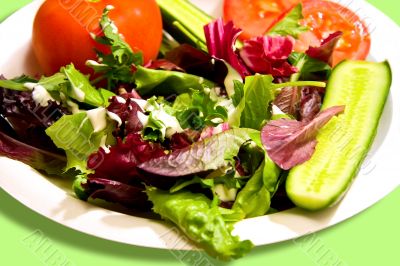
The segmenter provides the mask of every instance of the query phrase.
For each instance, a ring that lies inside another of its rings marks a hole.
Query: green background
[[[53,222],[39,215],[22,205],[0,189],[0,265],[99,265],[181,265],[190,261],[190,256],[197,257],[198,253],[185,253],[183,262],[177,259],[176,255],[166,250],[160,250],[135,247],[103,240],[80,233]],[[247,257],[229,264],[236,265],[325,265],[329,266],[338,265],[383,265],[387,266],[400,265],[400,189],[399,188],[377,204],[353,218],[331,228],[322,231],[308,238],[296,241],[290,241],[256,248]],[[370,0],[370,2],[384,12],[399,24],[400,18],[399,12],[400,4],[399,0]],[[0,21],[31,0],[0,0]],[[40,248],[39,242],[34,243],[35,238],[44,242]],[[60,255],[59,263],[52,261]],[[198,265],[206,265],[204,260]],[[218,266],[217,261],[209,261]]]

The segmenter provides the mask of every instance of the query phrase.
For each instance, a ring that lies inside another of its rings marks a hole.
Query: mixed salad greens
[[[73,188],[77,197],[83,200],[99,199],[145,211],[153,211],[176,225],[192,240],[212,256],[224,260],[241,257],[253,247],[251,242],[232,235],[233,224],[243,219],[277,212],[294,206],[287,196],[284,185],[289,170],[309,160],[314,154],[317,132],[334,117],[343,113],[346,107],[339,105],[321,110],[327,81],[332,73],[331,60],[332,51],[343,33],[336,32],[327,37],[319,47],[312,47],[304,53],[293,52],[294,39],[308,28],[299,23],[302,17],[302,5],[298,5],[265,35],[241,42],[237,40],[241,32],[232,22],[224,23],[222,19],[213,20],[197,9],[192,21],[200,21],[196,29],[204,27],[204,32],[189,30],[185,21],[177,24],[173,12],[160,3],[167,29],[171,35],[165,38],[159,58],[144,65],[142,54],[134,51],[123,40],[109,17],[112,7],[108,6],[104,11],[100,24],[103,35],[94,36],[96,41],[109,47],[109,55],[98,51],[96,60],[86,61],[96,74],[90,77],[83,74],[70,64],[51,76],[37,78],[22,76],[12,79],[0,78],[0,111],[1,115],[0,154],[26,163],[49,174],[74,176]]]

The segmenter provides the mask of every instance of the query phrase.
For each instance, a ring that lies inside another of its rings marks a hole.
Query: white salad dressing
[[[24,87],[32,91],[36,85],[39,85],[37,83],[27,82],[25,84],[24,82]]]
[[[108,65],[102,64],[94,60],[87,60],[86,63],[86,65],[95,66],[106,66]]]
[[[225,107],[228,113],[228,118],[232,116],[232,115],[236,110],[236,108],[233,103],[232,99],[222,99],[224,100],[220,100],[218,103],[219,106]]]
[[[224,184],[216,184],[214,190],[215,188],[215,192],[220,200],[224,202],[234,201],[236,198],[237,193],[237,189],[233,188],[228,189]]]
[[[83,84],[81,84],[78,86],[76,86],[72,84],[72,86],[73,92],[76,97],[78,101],[83,102],[85,98],[85,94],[84,91],[82,91]]]
[[[103,149],[107,155],[108,154],[110,153],[110,149],[108,145],[106,145],[106,143],[108,136],[106,135],[102,137],[100,143],[100,147],[103,148]]]
[[[105,129],[107,125],[107,121],[106,117],[107,115],[107,111],[105,108],[101,107],[87,111],[87,116],[91,123],[95,133],[99,132]]]
[[[112,29],[112,31],[114,34],[118,34],[118,29],[115,24],[111,21],[109,23],[104,26],[104,28],[108,27],[109,25]],[[114,9],[115,7],[112,5],[107,5],[106,8],[106,10],[110,11]]]
[[[152,111],[150,107],[151,105],[148,104],[146,100],[133,98],[130,98],[131,100],[132,101],[139,105],[139,106],[142,110],[151,111]]]
[[[120,126],[122,125],[122,121],[120,117],[116,114],[112,112],[108,111],[107,110],[107,114],[110,119],[115,121],[119,124],[117,125]]]
[[[161,105],[160,108],[157,110],[152,111],[152,114],[153,118],[159,120],[164,124],[165,128],[165,137],[170,138],[173,134],[178,133],[180,133],[184,131],[181,127],[179,121],[173,116],[167,113]]]
[[[106,8],[106,10],[110,11],[114,9],[115,7],[112,5],[107,5]]]
[[[25,83],[24,85],[27,89],[32,90],[32,97],[36,104],[37,104],[43,107],[47,107],[49,105],[48,101],[55,101],[55,100],[48,92],[44,87],[36,83]]]
[[[224,83],[227,93],[230,98],[234,95],[235,91],[234,90],[234,80],[242,81],[242,78],[238,72],[228,64],[224,61],[223,61],[225,64],[228,70],[227,76],[226,77],[224,81]]]
[[[127,101],[123,98],[119,96],[115,96],[118,103],[123,104],[127,103],[125,102]]]
[[[139,120],[143,126],[144,127],[146,127],[148,123],[149,117],[150,116],[148,116],[143,113],[139,111],[138,110],[137,115]]]
[[[69,101],[68,99],[67,104],[69,106],[72,113],[73,114],[74,114],[82,112],[79,108],[79,105],[76,103],[72,101]]]
[[[278,106],[274,105],[272,105],[272,114],[275,115],[285,115],[285,114]]]

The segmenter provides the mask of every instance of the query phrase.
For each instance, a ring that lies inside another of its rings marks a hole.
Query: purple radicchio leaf
[[[89,178],[84,182],[80,184],[84,190],[85,194],[89,195],[90,198],[95,199],[100,199],[108,201],[108,202],[117,203],[129,208],[134,208],[143,210],[147,210],[151,207],[151,203],[149,202],[146,194],[144,191],[144,186],[140,185],[129,185],[116,181],[107,179],[97,178]]]
[[[320,88],[310,87],[304,87],[301,91],[301,98],[300,103],[299,116],[301,121],[305,121],[307,122],[312,120],[320,111],[322,103],[322,99],[320,91]]]
[[[210,55],[218,59],[224,60],[232,66],[243,78],[251,74],[242,61],[236,50],[235,44],[242,30],[235,27],[232,21],[225,24],[221,18],[215,21],[208,24],[204,27],[208,50]]]
[[[317,59],[325,62],[329,64],[330,65],[332,65],[332,56],[336,45],[342,36],[344,34],[340,31],[337,31],[337,32],[330,34],[327,38],[322,41],[320,46],[318,47],[310,47],[306,52],[307,55],[315,59]]]
[[[270,74],[275,77],[288,77],[297,72],[297,68],[291,65],[288,61],[289,56],[292,52],[294,47],[294,39],[291,37],[284,37],[278,36],[274,37],[270,36],[261,36],[245,41],[243,47],[240,52],[240,56],[246,65],[252,72],[262,74]]]
[[[205,77],[204,75],[200,75],[199,73],[204,73],[210,71],[212,68],[212,61],[211,63],[212,58],[209,54],[188,44],[183,44],[166,53],[165,59],[183,69],[188,73],[198,75]]]
[[[285,87],[275,99],[274,103],[280,110],[289,115],[290,115],[298,120],[305,121],[309,121],[313,119],[319,112],[321,107],[323,91],[321,93],[320,88],[310,87],[305,87],[301,88],[295,87]]]
[[[172,151],[177,150],[185,148],[193,144],[194,143],[199,140],[200,136],[200,132],[195,130],[190,129],[186,129],[185,131],[180,133],[176,133],[173,135],[171,137],[169,145]]]
[[[152,60],[148,62],[145,66],[147,68],[158,70],[175,71],[181,72],[185,72],[184,69],[181,68],[177,65],[170,61],[166,59],[160,59],[156,60]]]
[[[262,142],[270,158],[279,166],[284,170],[288,170],[295,166],[303,163],[309,160],[314,153],[317,142],[316,137],[319,130],[334,116],[344,112],[345,108],[344,106],[336,106],[327,109],[321,112],[312,120],[308,122],[285,119],[274,120],[269,122],[262,130],[261,134]]]
[[[204,128],[202,132],[201,133],[199,141],[206,139],[207,138],[213,137],[212,136],[226,131],[230,129],[229,123],[222,123],[215,127],[208,127]]]
[[[66,165],[66,160],[65,156],[60,155],[31,146],[17,140],[7,135],[0,131],[0,155],[5,156],[12,159],[20,161],[38,170],[42,170],[49,174],[62,174],[63,170]]]
[[[283,88],[276,98],[273,103],[275,105],[283,112],[287,114],[297,118],[298,116],[300,98],[301,98],[300,92],[300,88],[296,87],[285,87],[287,88]]]
[[[160,179],[184,177],[196,174],[202,174],[228,166],[228,164],[233,162],[233,158],[237,155],[242,144],[254,137],[260,135],[258,131],[250,129],[238,128],[240,129],[232,129],[194,143],[192,145],[182,149],[174,151],[167,155],[149,160],[137,166],[142,172],[148,176],[153,176]]]
[[[144,112],[137,102],[134,101],[135,98],[127,97],[132,94],[125,94],[121,97],[117,97],[115,96],[110,99],[110,104],[107,108],[108,111],[118,116],[121,120],[121,124],[115,129],[114,135],[122,138],[126,136],[131,133],[137,133],[143,129],[143,125],[140,120],[138,116],[138,112]]]
[[[69,113],[67,109],[62,107],[54,101],[49,101],[46,107],[36,104],[32,97],[32,93],[30,92],[17,91],[0,88],[0,114],[2,117],[2,124],[1,128],[2,132],[7,131],[7,134],[15,136],[15,138],[29,145],[52,152],[61,153],[44,131],[64,115]]]
[[[226,77],[228,73],[228,69],[226,65],[223,60],[213,58],[211,55],[188,44],[183,44],[170,51],[166,55],[166,59],[170,61],[178,66],[183,69],[187,73],[203,77],[218,84],[220,87],[224,87],[224,82]]]
[[[128,184],[134,183],[140,180],[137,170],[137,165],[152,159],[165,155],[164,150],[161,145],[143,140],[140,134],[129,134],[126,138],[124,142],[120,139],[117,140],[117,144],[111,147],[107,152],[102,148],[97,152],[89,156],[87,165],[88,169],[95,170],[95,173],[90,175],[91,178],[99,178],[108,179]]]

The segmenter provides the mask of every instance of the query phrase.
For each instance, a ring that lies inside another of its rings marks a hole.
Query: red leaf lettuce
[[[268,36],[263,36],[251,39],[244,42],[244,46],[239,53],[248,68],[255,73],[266,74],[270,74],[276,77],[288,77],[297,72],[298,69],[289,64],[288,60],[289,56],[293,50],[294,44],[294,39],[291,37],[284,37],[278,36],[274,37]]]
[[[288,170],[295,166],[300,164],[310,159],[315,150],[315,147],[317,143],[316,138],[319,129],[320,129],[334,116],[344,112],[345,106],[336,106],[327,109],[319,113],[313,120],[300,122],[295,120],[283,119],[270,121],[262,130],[261,134],[262,142],[270,158],[284,170]]]

